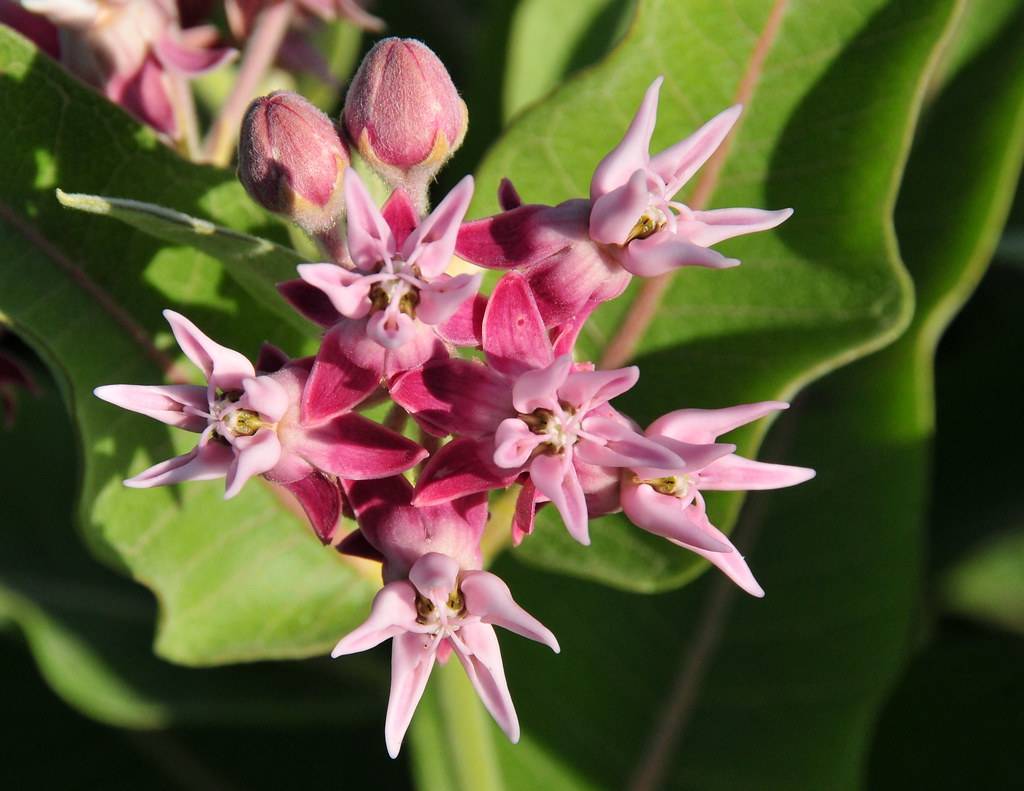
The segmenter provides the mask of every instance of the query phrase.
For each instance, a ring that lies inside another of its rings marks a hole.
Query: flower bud
[[[243,121],[238,153],[238,177],[252,199],[269,210],[287,217],[311,234],[324,234],[333,227],[344,210],[343,183],[344,173],[349,164],[348,152],[335,127],[327,116],[301,96],[291,92],[279,91],[255,100],[250,106]]]
[[[410,195],[423,196],[427,184],[437,171],[461,145],[468,125],[468,112],[443,64],[427,46],[413,39],[388,38],[377,43],[365,57],[354,78],[347,95],[343,115],[344,125],[361,156],[393,187],[404,187]]]

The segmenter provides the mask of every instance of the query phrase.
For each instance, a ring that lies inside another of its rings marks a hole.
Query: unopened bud
[[[281,90],[255,100],[249,107],[243,121],[238,154],[238,177],[252,199],[269,210],[287,217],[311,234],[325,234],[334,226],[344,210],[343,179],[349,160],[348,152],[335,127],[326,115],[298,94]]]
[[[461,145],[468,125],[468,111],[442,62],[426,45],[413,39],[389,38],[378,42],[363,59],[347,94],[343,115],[345,127],[361,156],[393,187],[404,187],[411,195],[422,196],[428,183],[440,168]]]

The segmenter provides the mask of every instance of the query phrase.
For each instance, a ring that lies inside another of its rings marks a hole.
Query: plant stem
[[[290,23],[293,11],[291,2],[278,2],[269,6],[259,14],[248,42],[245,47],[241,65],[236,81],[216,120],[208,133],[203,149],[204,158],[213,164],[224,166],[230,162],[241,120],[249,103],[254,96],[262,79],[275,60]]]
[[[176,141],[179,149],[184,156],[193,161],[198,161],[200,153],[199,132],[194,96],[187,77],[179,74],[173,74],[171,79],[172,89],[172,99],[175,117],[179,130],[180,138]]]

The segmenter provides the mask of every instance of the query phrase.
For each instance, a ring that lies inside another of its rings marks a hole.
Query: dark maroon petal
[[[361,558],[383,563],[385,559],[384,555],[369,542],[361,530],[357,529],[348,535],[338,544],[337,549],[340,553],[349,556]]]
[[[273,373],[284,367],[289,361],[288,355],[282,350],[276,346],[268,342],[264,342],[261,346],[255,366],[256,371],[262,374]]]
[[[418,505],[428,505],[447,502],[468,495],[506,487],[516,479],[520,470],[506,470],[497,467],[489,457],[493,450],[493,441],[487,440],[457,439],[444,446],[433,455],[418,480],[414,502]]]
[[[456,358],[430,362],[421,368],[410,371],[396,379],[391,386],[392,398],[410,413],[427,430],[440,436],[455,434],[479,436],[493,433],[502,420],[515,414],[509,382],[498,374],[478,362]]]
[[[41,50],[53,58],[59,58],[60,52],[58,28],[43,16],[29,12],[12,0],[0,0],[0,24],[6,25],[17,31],[30,40]]]
[[[303,423],[310,424],[322,422],[350,409],[359,403],[377,388],[383,375],[385,350],[365,335],[365,320],[343,320],[325,336],[302,396],[301,413]]]
[[[458,346],[478,348],[481,344],[483,319],[487,304],[487,298],[481,294],[477,294],[473,299],[463,302],[455,313],[447,320],[434,328],[438,336],[448,343]]]
[[[305,512],[313,530],[324,545],[330,543],[337,526],[342,507],[342,495],[336,480],[317,471],[304,478],[293,482],[280,485],[296,497]]]
[[[319,469],[345,479],[359,480],[392,476],[410,469],[427,456],[427,451],[413,441],[358,414],[350,413],[338,416],[329,422],[305,430],[301,443],[296,443],[296,450],[305,460]]]
[[[418,216],[415,209],[406,192],[399,188],[394,190],[381,210],[382,215],[390,228],[395,238],[396,249],[400,249],[402,245],[418,224]]]
[[[522,205],[522,200],[511,180],[507,178],[503,178],[500,183],[497,194],[500,207],[504,211],[508,211],[518,208]]]
[[[277,284],[277,289],[284,299],[302,315],[306,318],[324,328],[330,328],[343,318],[339,312],[335,309],[327,295],[321,290],[299,278]]]

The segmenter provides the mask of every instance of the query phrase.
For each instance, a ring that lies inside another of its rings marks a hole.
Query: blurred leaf
[[[117,196],[163,205],[247,233],[281,242],[284,229],[251,203],[230,173],[183,162],[137,124],[7,29],[0,28],[0,112],[12,122],[0,129],[0,259],[0,315],[37,350],[55,374],[76,424],[85,465],[77,516],[90,547],[102,558],[152,589],[161,607],[156,647],[161,656],[189,664],[209,664],[265,658],[292,658],[324,653],[337,637],[363,618],[374,584],[332,550],[323,548],[271,487],[255,482],[239,497],[225,503],[219,482],[144,491],[125,489],[120,480],[186,447],[190,437],[96,400],[90,390],[99,384],[119,382],[154,383],[162,381],[176,352],[159,311],[168,305],[187,314],[215,339],[253,356],[261,340],[272,340],[293,354],[310,353],[316,345],[240,289],[216,260],[191,248],[160,246],[148,236],[93,217],[67,212],[55,201],[54,189]],[[69,435],[60,446],[67,449],[75,442]]]
[[[1024,634],[1024,524],[1019,524],[1016,530],[1005,532],[987,539],[949,571],[943,578],[941,594],[945,607],[953,613],[968,616]]]
[[[845,4],[841,15],[830,3],[749,1],[725,5],[707,0],[644,0],[623,43],[603,63],[578,76],[520,118],[487,157],[478,174],[477,215],[496,209],[490,193],[502,176],[510,175],[526,200],[550,202],[587,194],[592,169],[623,133],[648,83],[660,73],[666,76],[652,149],[667,146],[739,99],[748,107],[733,137],[721,171],[710,165],[693,180],[712,206],[796,207],[796,215],[776,232],[728,241],[721,249],[746,263],[732,271],[686,270],[675,275],[635,353],[643,373],[639,386],[621,400],[624,408],[642,422],[680,406],[712,407],[747,401],[790,397],[805,383],[892,340],[907,326],[911,305],[908,279],[898,259],[890,217],[920,102],[938,54],[936,45],[955,3],[930,0],[892,4],[873,0]],[[592,523],[593,547],[580,548],[545,514],[545,526],[519,550],[538,566],[643,591],[670,589],[689,581],[701,568],[694,558],[632,527],[619,515]],[[624,298],[603,306],[588,324],[580,343],[581,354],[596,360],[614,343],[631,311],[645,311],[636,301],[638,292],[652,288],[636,279]],[[716,523],[730,529],[741,500],[736,496],[716,498],[711,507]],[[738,436],[742,451],[754,452],[766,428],[765,423]]]
[[[868,787],[878,790],[919,788],[940,791],[969,788],[1004,788],[1013,786],[1019,774],[1019,735],[1024,729],[1024,676],[1020,673],[1024,658],[1024,640],[1015,636],[982,632],[955,624],[945,624],[930,647],[916,658],[880,718],[871,762]]]
[[[504,117],[508,119],[553,89],[567,76],[600,59],[622,35],[635,10],[635,2],[631,0],[578,0],[555,7],[544,0],[521,0],[515,8],[509,38],[508,64],[505,75]]]

